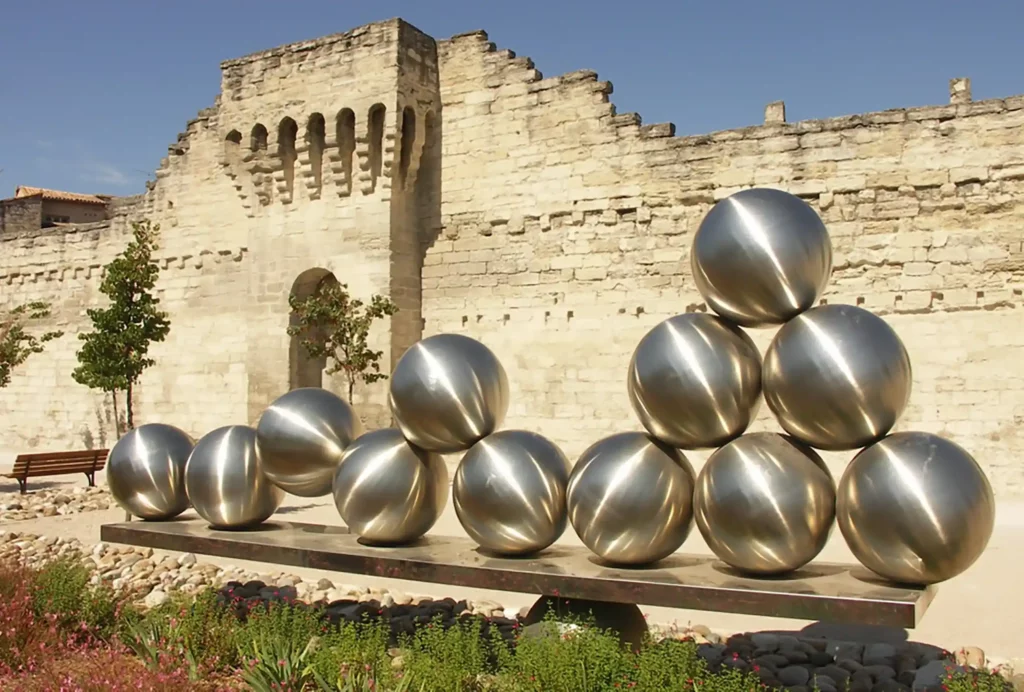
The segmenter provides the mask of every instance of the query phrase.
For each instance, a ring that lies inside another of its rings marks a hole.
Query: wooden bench
[[[3,474],[4,477],[12,478],[18,481],[21,494],[26,494],[28,478],[62,475],[73,473],[85,473],[89,486],[95,486],[95,473],[104,469],[109,449],[75,451],[26,454],[20,455],[16,458],[12,472]]]

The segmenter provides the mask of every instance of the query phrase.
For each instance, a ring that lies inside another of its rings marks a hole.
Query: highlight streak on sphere
[[[475,444],[463,457],[454,476],[452,491],[456,515],[469,536],[483,548],[498,554],[518,555],[537,552],[551,545],[562,535],[567,525],[566,492],[570,471],[570,462],[557,446],[540,434],[519,430],[507,430],[494,433]]]
[[[599,557],[616,564],[649,564],[662,559],[674,552],[684,543],[692,527],[692,497],[694,485],[694,472],[689,462],[681,452],[644,433],[627,431],[604,438],[587,449],[576,463],[569,480],[567,502],[569,521],[584,544]]]
[[[154,423],[140,426],[123,435],[109,452],[106,471],[107,482],[112,495],[119,505],[134,516],[146,520],[168,520],[188,509],[189,501],[185,491],[185,467],[195,441],[182,430],[166,424]]]
[[[758,575],[769,575],[786,573],[805,565],[820,553],[829,538],[835,517],[836,493],[834,480],[819,455],[810,448],[787,436],[766,432],[743,435],[712,454],[698,476],[694,496],[694,512],[697,526],[709,547],[723,562],[740,571]]]
[[[262,523],[272,516],[285,498],[285,492],[270,482],[262,470],[256,450],[256,431],[249,426],[233,425],[213,430],[198,441],[187,462],[185,472],[185,485],[188,496],[196,512],[214,528],[249,528]]]
[[[409,441],[426,450],[443,454],[465,451],[479,440],[494,432],[503,422],[509,406],[509,386],[505,370],[493,352],[477,340],[459,334],[439,334],[422,340],[411,347],[399,360],[391,377],[389,403],[398,427]]]
[[[912,388],[912,370],[909,356],[900,338],[886,321],[866,310],[848,305],[827,305],[814,308],[795,318],[780,329],[766,352],[762,372],[763,389],[766,402],[784,430],[803,442],[823,450],[849,450],[863,447],[879,440],[895,426],[909,401]]]
[[[845,471],[838,488],[837,519],[841,532],[854,555],[867,568],[886,579],[897,582],[923,585],[941,582],[957,576],[970,568],[986,549],[994,529],[995,517],[995,499],[990,483],[980,466],[970,454],[957,444],[937,435],[921,432],[899,432],[891,435],[857,454]]]
[[[629,366],[627,389],[633,409],[647,431],[669,445],[685,449],[717,447],[743,434],[759,409],[761,389],[761,356],[752,339],[743,331],[718,316],[698,313],[689,313],[672,317],[653,328],[638,344]]]
[[[691,267],[697,288],[710,308],[724,317],[743,326],[752,327],[781,324],[813,306],[824,290],[832,272],[833,260],[832,244],[826,227],[814,209],[795,195],[775,189],[755,188],[740,191],[720,201],[709,211],[696,232],[691,253]]]
[[[449,482],[447,468],[441,456],[416,447],[408,442],[397,429],[390,428],[369,432],[359,437],[348,447],[336,472],[333,488],[335,504],[345,524],[368,543],[390,545],[412,542],[424,535],[438,520],[447,502]]]
[[[363,432],[362,424],[348,403],[333,393],[321,388],[299,388],[286,393],[274,401],[262,415],[256,427],[257,449],[264,472],[273,483],[287,492],[300,497],[317,497],[330,494],[335,471],[347,446]]]

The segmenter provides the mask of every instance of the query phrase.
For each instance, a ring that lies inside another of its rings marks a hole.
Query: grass
[[[0,689],[28,692],[230,690],[255,690],[259,692],[478,692],[584,692],[608,690],[714,692],[761,692],[764,688],[756,671],[709,670],[693,641],[648,641],[634,654],[611,633],[587,626],[566,632],[549,623],[549,636],[518,637],[513,646],[475,618],[462,618],[448,628],[438,619],[419,628],[413,636],[392,637],[389,623],[374,620],[332,627],[317,611],[298,604],[254,608],[241,619],[209,590],[194,597],[178,596],[144,615],[107,586],[93,586],[79,556],[68,556],[37,569],[0,564]],[[1004,692],[1008,684],[996,673],[990,671],[950,672],[943,681],[947,692]]]

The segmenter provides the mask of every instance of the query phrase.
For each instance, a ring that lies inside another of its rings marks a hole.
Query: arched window
[[[296,142],[298,127],[295,121],[291,117],[286,117],[281,120],[278,130],[278,152],[284,176],[287,192],[290,198],[294,190],[294,172],[296,157]]]
[[[322,189],[323,167],[323,156],[326,143],[325,119],[321,113],[313,113],[310,117],[307,125],[306,138],[309,155],[309,164],[312,171],[315,191],[318,195]]]
[[[250,148],[252,152],[266,151],[268,144],[268,132],[265,126],[258,123],[251,129],[250,142]]]
[[[356,144],[355,135],[356,120],[354,112],[346,107],[338,113],[336,120],[336,137],[338,149],[338,154],[343,165],[344,183],[347,188],[347,193],[351,194],[354,187],[353,180],[353,174],[354,166],[353,162]]]
[[[416,141],[416,122],[415,113],[412,108],[407,106],[403,109],[402,118],[401,143],[399,165],[399,178],[404,183],[407,177]]]
[[[377,181],[383,170],[383,145],[386,108],[381,104],[375,104],[369,109],[368,116],[369,164],[370,162],[371,189],[375,190]]]
[[[289,352],[289,389],[295,389],[305,387],[323,387],[323,374],[327,364],[327,357],[312,358],[302,342],[308,340],[322,342],[323,336],[315,331],[307,331],[290,337]],[[304,300],[316,294],[323,286],[338,283],[334,274],[323,268],[312,268],[301,273],[294,282],[290,294],[300,300]],[[292,312],[289,320],[290,326],[298,326],[297,316]]]

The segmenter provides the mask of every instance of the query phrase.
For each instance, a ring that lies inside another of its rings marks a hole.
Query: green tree
[[[46,343],[62,336],[62,331],[49,331],[37,336],[27,330],[26,323],[48,317],[50,313],[49,304],[42,302],[32,302],[13,308],[0,317],[0,388],[6,387],[10,381],[13,370],[22,364],[32,355],[43,352]]]
[[[293,294],[289,301],[296,318],[294,324],[287,329],[289,336],[302,336],[301,344],[312,358],[329,358],[334,362],[325,371],[330,375],[343,372],[347,381],[349,402],[351,402],[355,385],[360,380],[368,384],[388,378],[380,370],[379,362],[382,352],[370,349],[368,345],[369,330],[374,320],[397,314],[398,308],[389,298],[373,295],[368,304],[351,296],[346,285],[333,282],[323,284],[313,295],[302,300]]]
[[[82,385],[110,393],[113,402],[116,426],[120,435],[120,425],[117,415],[117,391],[125,392],[127,429],[134,429],[133,391],[143,372],[156,363],[148,354],[151,344],[163,341],[171,329],[167,314],[159,309],[159,301],[152,293],[159,275],[159,268],[152,256],[160,227],[146,220],[132,223],[132,239],[124,250],[106,266],[100,291],[110,299],[107,308],[87,310],[94,331],[78,335],[83,344],[77,355],[80,365],[73,373],[74,380]]]

